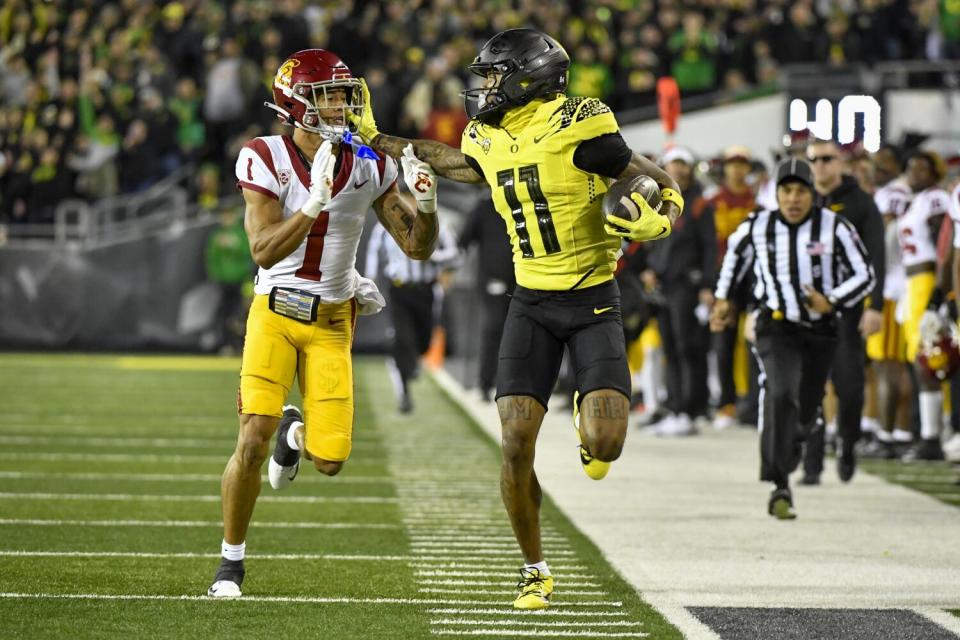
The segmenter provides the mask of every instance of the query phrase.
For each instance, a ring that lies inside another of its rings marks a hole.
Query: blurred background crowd
[[[262,106],[277,68],[288,53],[308,47],[326,47],[338,53],[357,74],[365,75],[374,93],[377,119],[384,130],[457,144],[466,117],[458,93],[470,80],[465,69],[482,41],[504,28],[533,25],[558,36],[571,53],[570,93],[601,98],[620,113],[655,103],[656,78],[672,74],[685,97],[716,91],[718,100],[736,100],[776,89],[782,65],[819,61],[836,66],[896,59],[939,59],[960,57],[960,9],[948,0],[591,0],[551,4],[537,1],[423,0],[306,3],[302,0],[267,0],[144,2],[137,0],[4,0],[0,6],[0,222],[50,222],[57,204],[70,196],[90,200],[143,190],[187,166],[192,191],[201,204],[211,208],[231,189],[229,168],[241,141],[269,132],[275,120]]]

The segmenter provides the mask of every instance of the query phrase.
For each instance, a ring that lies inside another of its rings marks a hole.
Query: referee
[[[737,311],[729,301],[730,290],[752,269],[755,279],[754,294],[760,310],[757,321],[755,347],[761,366],[761,480],[774,483],[767,511],[778,519],[796,518],[788,476],[800,462],[800,444],[817,418],[837,343],[837,311],[858,305],[872,290],[876,280],[865,250],[852,224],[835,212],[814,206],[813,174],[809,163],[795,158],[780,162],[775,173],[778,209],[756,211],[731,234],[715,293],[716,300],[711,317],[711,328],[716,332],[734,323]]]
[[[443,291],[438,282],[445,272],[455,268],[459,253],[455,238],[441,223],[436,248],[429,259],[421,261],[408,258],[395,242],[387,241],[388,231],[378,223],[371,234],[366,252],[365,276],[375,280],[381,272],[389,282],[389,308],[394,331],[392,359],[388,364],[401,413],[409,413],[414,409],[408,383],[418,376],[420,358],[429,348],[434,325],[438,324]]]

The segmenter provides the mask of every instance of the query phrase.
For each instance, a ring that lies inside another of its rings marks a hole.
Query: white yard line
[[[105,472],[55,472],[33,471],[0,471],[0,479],[55,479],[88,480],[120,480],[162,482],[220,482],[223,474],[130,473],[122,472],[111,473]],[[306,481],[311,484],[392,484],[392,478],[385,476],[338,476],[332,478],[318,474],[305,476],[301,474],[297,479],[298,483]],[[261,476],[266,481],[267,475]]]
[[[581,631],[568,631],[552,630],[544,628],[518,629],[494,629],[459,630],[455,629],[431,629],[431,634],[449,636],[519,636],[530,637],[531,635],[553,637],[579,637],[586,638],[605,637],[628,638],[644,638],[650,635],[643,632],[603,632]]]
[[[568,611],[556,609],[563,604],[555,603],[549,610],[535,611],[527,611],[495,608],[483,609],[455,608],[437,608],[427,609],[428,613],[448,615],[485,615],[501,617],[508,616],[516,616],[526,618],[543,617],[547,618],[562,617],[626,617],[628,613],[621,611]]]
[[[40,551],[0,550],[0,557],[33,557],[66,558],[186,558],[221,558],[221,553],[179,552],[128,552],[106,551]],[[369,561],[373,562],[388,561],[395,561],[402,562],[410,560],[410,556],[402,555],[301,554],[279,553],[249,554],[248,559],[259,560],[313,560],[346,561]]]
[[[61,526],[117,527],[150,527],[201,528],[205,527],[222,528],[223,524],[219,521],[157,520],[57,520],[35,519],[0,519],[0,525]],[[379,523],[317,522],[284,522],[254,521],[250,524],[253,528],[310,529],[398,529],[400,525]]]
[[[644,623],[635,621],[613,620],[606,620],[590,621],[584,620],[562,621],[530,620],[481,620],[462,618],[445,618],[440,620],[432,621],[432,624],[459,626],[509,626],[528,627],[532,626],[545,627],[574,627],[582,629],[584,627],[643,627]]]
[[[0,592],[0,599],[33,599],[127,600],[196,601],[213,603],[232,602],[236,603],[251,602],[302,603],[335,604],[406,604],[420,606],[443,605],[454,605],[458,607],[471,604],[480,607],[489,607],[495,603],[488,600],[474,601],[425,598],[354,598],[344,597],[246,596],[238,598],[214,598],[200,595],[111,594],[75,593],[46,593]],[[621,602],[608,602],[604,603],[559,603],[552,606],[565,609],[569,608],[586,609],[597,606],[614,607],[622,606]],[[569,612],[573,615],[596,615],[590,614]],[[551,612],[550,616],[562,614]],[[512,613],[506,610],[501,613]]]
[[[0,492],[0,499],[23,500],[109,501],[160,502],[221,502],[221,496],[217,495],[140,494],[83,494],[24,492]],[[267,495],[258,497],[258,502],[289,503],[302,503],[306,504],[323,503],[395,504],[398,499],[391,497],[361,496],[277,496]]]
[[[455,594],[462,593],[492,595],[502,595],[515,597],[517,593],[517,587],[497,589],[478,589],[474,588],[466,589],[452,589],[433,587],[422,587],[417,590],[422,593]],[[569,589],[563,588],[563,595],[570,595],[603,597],[608,595],[604,590],[585,590]]]

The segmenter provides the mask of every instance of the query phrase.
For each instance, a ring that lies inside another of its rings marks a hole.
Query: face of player
[[[897,160],[893,153],[888,149],[880,149],[873,157],[876,184],[880,185],[884,185],[899,175],[900,171]]]
[[[485,90],[482,100],[485,104],[493,104],[494,102],[492,93],[494,89],[498,88],[502,80],[502,74],[496,71],[492,71],[484,77],[481,87]]]
[[[667,173],[677,182],[682,191],[686,189],[691,185],[693,170],[692,166],[681,160],[671,160],[664,168]]]
[[[737,160],[725,162],[723,166],[723,171],[726,184],[739,186],[743,184],[750,170],[750,165],[745,162]]]
[[[777,188],[777,195],[778,205],[784,217],[792,224],[802,222],[810,212],[813,202],[813,189],[799,181],[791,180],[781,183]]]
[[[346,118],[345,108],[348,104],[347,95],[347,91],[344,87],[316,89],[315,96],[315,106],[317,107],[319,115],[327,125],[345,126],[347,121]]]
[[[906,174],[909,185],[915,191],[921,191],[932,186],[935,182],[935,177],[929,162],[923,156],[915,156],[910,158],[907,164]]]

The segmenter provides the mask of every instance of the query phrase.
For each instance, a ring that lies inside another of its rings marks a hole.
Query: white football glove
[[[332,197],[333,176],[336,158],[332,151],[332,143],[325,140],[318,149],[314,157],[311,169],[311,183],[308,200],[301,208],[301,213],[315,220]]]
[[[932,344],[936,343],[944,324],[943,318],[935,311],[929,309],[924,311],[920,319],[919,326],[919,333],[922,341]]]
[[[406,185],[416,200],[418,209],[425,213],[434,213],[437,209],[437,177],[431,166],[415,156],[412,145],[408,144],[404,149],[400,159]]]

